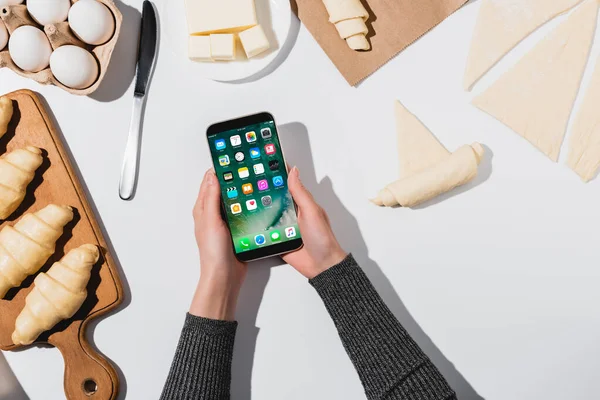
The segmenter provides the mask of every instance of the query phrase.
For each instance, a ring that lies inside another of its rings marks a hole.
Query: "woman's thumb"
[[[291,194],[293,198],[297,205],[301,208],[307,208],[314,207],[316,204],[312,195],[305,187],[302,183],[299,176],[299,171],[297,167],[293,167],[289,174],[288,181],[288,186]]]

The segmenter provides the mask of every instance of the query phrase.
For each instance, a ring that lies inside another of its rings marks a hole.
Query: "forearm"
[[[335,324],[344,346],[359,375],[369,400],[447,400],[456,399],[455,394],[441,374],[397,320],[378,294],[367,277],[350,255],[344,261],[319,275],[310,281],[321,297]]]
[[[185,323],[167,381],[160,400],[180,400],[184,399],[205,400],[226,400],[230,398],[231,368],[237,322],[222,321],[198,317],[188,314]]]

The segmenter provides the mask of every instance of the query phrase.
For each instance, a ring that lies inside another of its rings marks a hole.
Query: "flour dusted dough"
[[[565,22],[545,38],[512,69],[507,72],[485,92],[474,100],[473,104],[513,129],[553,160],[557,161],[568,122],[587,62],[595,30],[599,0],[586,0],[586,2],[573,12]]]
[[[13,107],[12,102],[9,98],[5,97],[0,97],[0,138],[6,133],[9,123],[12,118],[13,112]]]
[[[586,182],[590,181],[596,174],[600,165],[600,114],[599,110],[600,100],[600,57],[597,62],[590,86],[585,96],[582,107],[575,120],[570,140],[570,148],[568,160],[568,166],[574,171]]]
[[[341,38],[346,40],[349,47],[354,50],[370,50],[370,45],[366,37],[368,29],[365,23],[369,16],[368,12],[363,5],[360,0],[322,0],[330,17],[329,21],[335,25]]]
[[[400,179],[386,186],[372,202],[377,205],[391,207],[395,206],[412,207],[438,196],[470,181],[476,177],[479,165],[485,152],[483,147],[478,143],[463,146],[453,153],[448,152],[419,120],[397,101],[396,106],[396,114],[398,134],[398,146],[401,168]]]
[[[468,90],[503,57],[522,40],[538,28],[558,15],[572,8],[583,0],[482,0],[465,72],[464,83],[465,90]]]

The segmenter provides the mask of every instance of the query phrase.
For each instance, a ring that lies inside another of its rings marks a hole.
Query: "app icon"
[[[279,169],[280,164],[279,160],[270,160],[269,163],[269,168],[271,171],[275,171]]]
[[[269,189],[268,181],[265,179],[257,181],[257,184],[259,191],[263,191]]]
[[[283,176],[276,176],[274,177],[273,178],[273,183],[275,187],[280,187],[284,185],[284,181],[282,177]]]
[[[272,137],[271,129],[269,128],[265,128],[261,129],[261,135],[263,139],[268,139]]]
[[[285,233],[287,238],[292,238],[296,236],[296,231],[294,227],[289,227],[285,229]]]
[[[242,192],[247,195],[253,193],[253,187],[251,183],[247,183],[242,185]]]
[[[257,147],[250,149],[250,155],[252,159],[255,159],[260,158],[260,149]]]
[[[258,245],[264,245],[266,240],[264,235],[260,234],[255,236],[255,243]]]
[[[239,146],[243,143],[242,142],[240,135],[235,135],[230,138],[230,142],[232,146]]]
[[[256,133],[253,131],[249,131],[251,132],[247,132],[245,136],[248,143],[251,143],[256,141],[257,139]]]
[[[235,203],[231,205],[231,210],[232,214],[237,215],[235,214],[240,214],[242,211],[242,207],[240,203]]]
[[[224,139],[219,139],[215,141],[215,146],[216,150],[222,150],[226,148],[226,143]]]
[[[280,240],[281,238],[280,232],[277,230],[275,230],[271,232],[270,236],[272,241],[275,242]]]
[[[243,179],[249,177],[249,171],[247,167],[241,167],[243,168],[239,168],[238,171],[239,177]]]
[[[233,174],[231,171],[228,171],[223,173],[223,177],[224,181],[230,181],[234,179]]]
[[[262,205],[266,207],[268,207],[272,205],[272,200],[271,196],[263,196],[261,199]]]
[[[227,190],[227,197],[230,199],[236,198],[238,196],[238,192],[236,187],[228,187]]]
[[[265,147],[265,153],[268,155],[272,155],[276,153],[276,149],[274,144],[267,144]]]
[[[254,172],[256,175],[263,174],[265,173],[264,165],[261,163],[257,164],[256,164],[253,166]]]
[[[250,248],[251,243],[249,238],[244,238],[240,239],[240,245],[243,249],[247,249]]]
[[[220,166],[226,166],[230,164],[230,160],[228,155],[222,155],[224,156],[219,156],[219,158],[218,158]]]
[[[246,206],[249,211],[256,210],[257,208],[257,203],[255,199],[251,199],[246,201]]]
[[[234,156],[236,160],[236,161],[240,162],[244,161],[245,157],[244,153],[240,151],[241,152],[236,152]]]

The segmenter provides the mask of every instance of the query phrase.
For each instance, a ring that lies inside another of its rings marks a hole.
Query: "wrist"
[[[239,293],[239,288],[229,285],[216,284],[213,280],[207,279],[201,279],[197,286],[190,308],[190,314],[201,317],[217,320],[231,321],[235,320],[235,315],[237,300]]]
[[[308,279],[311,279],[326,271],[342,262],[348,255],[343,249],[339,248],[337,250],[330,252],[326,258],[322,261],[318,267]]]

